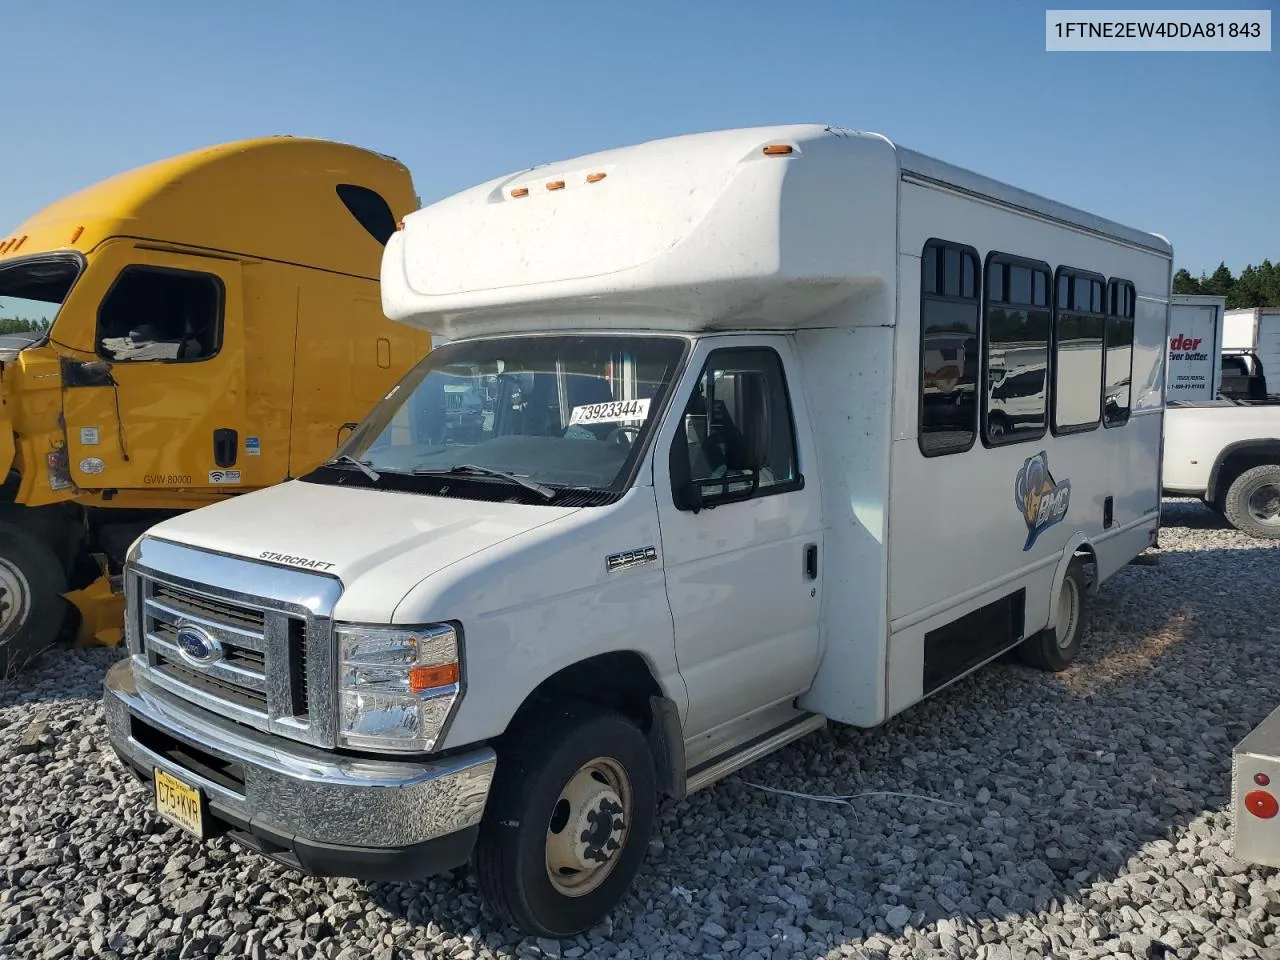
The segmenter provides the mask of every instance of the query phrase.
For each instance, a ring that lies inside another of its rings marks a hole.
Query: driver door
[[[63,404],[71,478],[80,489],[184,489],[235,492],[257,479],[242,460],[246,422],[242,271],[239,261],[144,248],[122,241],[100,250],[66,305],[93,318],[92,360],[63,360]]]

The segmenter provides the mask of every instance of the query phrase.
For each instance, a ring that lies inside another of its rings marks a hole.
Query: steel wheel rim
[[[29,614],[31,598],[29,584],[25,576],[19,568],[7,559],[0,558],[0,639],[7,639],[24,624]]]
[[[548,824],[545,848],[545,859],[548,878],[558,893],[571,897],[582,897],[594,891],[611,875],[628,837],[632,812],[632,791],[630,781],[622,765],[612,758],[598,757],[582,765],[562,788]]]
[[[1280,525],[1280,486],[1270,482],[1264,482],[1251,491],[1247,499],[1247,508],[1252,518],[1257,522],[1268,525]]]
[[[1058,602],[1055,623],[1055,635],[1059,649],[1065,649],[1073,643],[1078,621],[1078,610],[1079,588],[1075,580],[1069,576],[1064,579]]]

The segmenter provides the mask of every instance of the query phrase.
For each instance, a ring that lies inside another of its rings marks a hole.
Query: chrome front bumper
[[[249,840],[248,844],[307,872],[379,879],[409,878],[399,863],[412,866],[411,874],[430,874],[433,849],[440,870],[465,862],[484,811],[496,761],[494,750],[486,746],[457,756],[419,763],[347,757],[250,729],[196,708],[186,707],[153,690],[135,673],[133,659],[115,663],[106,676],[103,702],[110,741],[118,756],[142,778],[157,767],[204,791],[212,818]]]

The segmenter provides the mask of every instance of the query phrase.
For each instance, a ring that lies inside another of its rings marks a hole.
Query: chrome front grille
[[[214,555],[163,544],[164,552],[182,550],[184,572],[200,573],[201,559],[208,568],[209,582],[191,580],[135,563],[126,574],[133,653],[145,664],[147,680],[159,690],[250,726],[318,746],[334,746],[336,729],[335,668],[329,610],[341,587],[335,579]],[[221,655],[209,663],[191,659],[180,650],[178,633],[189,626],[217,641]],[[267,590],[278,584],[280,596],[256,596],[240,591],[246,582]],[[327,593],[333,600],[315,610]]]

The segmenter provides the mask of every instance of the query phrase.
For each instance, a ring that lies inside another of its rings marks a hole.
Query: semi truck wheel
[[[1253,537],[1265,539],[1280,539],[1280,464],[1264,464],[1249,469],[1236,478],[1229,488],[1225,500],[1225,517],[1237,529]]]
[[[0,678],[5,678],[21,670],[27,662],[50,646],[60,630],[66,611],[66,603],[62,596],[67,588],[63,567],[54,551],[24,527],[0,521]]]
[[[652,755],[640,728],[619,713],[587,705],[570,705],[525,725],[498,753],[497,770],[472,860],[478,884],[487,903],[502,919],[529,935],[558,938],[579,934],[604,918],[627,894],[647,848],[657,805],[656,777]]]
[[[1058,673],[1067,668],[1078,655],[1085,614],[1088,583],[1085,564],[1082,558],[1076,557],[1070,563],[1052,610],[1049,626],[1023,641],[1020,650],[1023,661],[1038,669]]]

